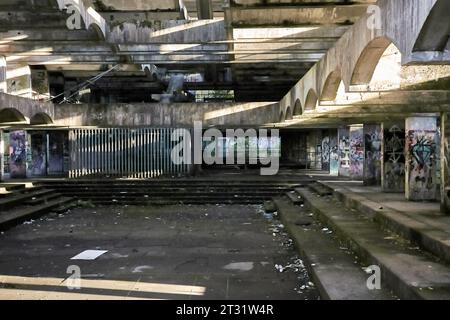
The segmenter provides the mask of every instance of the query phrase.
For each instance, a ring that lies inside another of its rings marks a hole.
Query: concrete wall
[[[347,92],[351,86],[353,90],[365,91],[367,87],[362,88],[352,85],[352,78],[360,58],[363,53],[367,54],[365,61],[360,61],[370,70],[369,65],[375,67],[379,60],[379,56],[373,52],[382,48],[381,55],[391,42],[395,45],[401,55],[401,63],[404,65],[413,61],[413,47],[430,12],[437,0],[378,0],[376,8],[380,9],[379,29],[368,28],[373,24],[374,19],[378,19],[378,12],[368,12],[348,30],[316,65],[292,88],[280,102],[280,110],[285,110],[287,106],[293,106],[298,99],[301,103],[304,112],[307,96],[311,89],[315,91],[320,99],[324,90],[328,77],[334,73],[335,82],[342,80]],[[427,66],[434,70],[430,73],[436,74],[438,70],[444,69],[442,77],[449,77],[449,69],[445,67]],[[422,76],[420,81],[433,80],[432,76],[425,79]],[[416,63],[425,63],[430,62],[424,58]],[[409,82],[410,76],[404,76],[403,80]],[[449,60],[449,57],[442,56],[442,60]],[[414,74],[411,69],[406,74]],[[425,71],[422,75],[426,75]]]
[[[377,124],[371,125],[364,125],[364,148],[365,152],[364,159],[364,185],[381,185],[381,176],[382,154],[382,143],[383,137],[381,125]]]
[[[271,102],[259,102],[257,103],[184,103],[164,104],[160,103],[138,104],[112,104],[104,105],[82,104],[75,104],[57,105],[55,108],[55,124],[67,126],[110,126],[114,127],[121,126],[186,126],[191,127],[195,121],[201,121],[206,125],[249,126],[257,126],[277,122],[278,118],[278,104]]]
[[[49,117],[54,118],[54,107],[53,103],[40,102],[26,98],[19,97],[7,94],[0,93],[0,112],[4,109],[14,109],[20,112],[24,117],[28,118],[28,120],[33,118],[36,114],[43,113],[47,114]],[[0,123],[2,122],[0,118]]]

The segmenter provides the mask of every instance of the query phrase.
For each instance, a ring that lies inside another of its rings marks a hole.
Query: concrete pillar
[[[322,170],[325,171],[329,172],[330,168],[330,133],[328,130],[324,130],[322,133],[321,153],[322,159]]]
[[[354,180],[363,180],[363,176],[364,172],[363,173],[364,163],[364,146],[363,129],[363,125],[351,125],[350,128],[350,167],[349,171],[350,173],[350,177]]]
[[[405,190],[406,198],[411,201],[432,200],[437,199],[437,163],[436,158],[439,151],[437,148],[438,144],[437,139],[438,135],[437,118],[431,116],[429,117],[411,117],[406,119],[406,185]]]
[[[6,61],[5,57],[1,56],[0,57],[0,93],[7,93],[7,76]]]
[[[448,113],[441,113],[440,132],[441,136],[440,153],[440,167],[441,173],[440,190],[441,208],[441,212],[448,214],[450,214],[450,199],[449,195],[450,189],[450,166],[449,162],[450,160],[449,147],[449,143],[448,139],[450,132],[447,124],[448,120]]]
[[[33,95],[34,99],[39,100],[46,100],[50,98],[50,93],[48,73],[47,70],[43,69],[35,69],[31,70],[31,82]]]
[[[197,11],[198,19],[200,20],[209,19],[213,19],[213,12],[212,1],[210,0],[198,0],[196,1],[197,5]]]
[[[336,129],[332,130],[330,130],[330,175],[334,176],[338,176],[339,174],[339,150],[338,137],[338,133]]]
[[[3,130],[0,130],[0,181],[3,181],[4,177],[3,178],[4,172],[4,153],[5,149],[4,136]]]
[[[344,128],[338,128],[338,144],[339,162],[338,175],[344,177],[349,177],[350,161],[350,136],[349,128],[348,127]]]
[[[382,124],[383,137],[382,150],[382,163],[381,170],[382,192],[394,192],[403,193],[405,189],[405,137],[404,122],[391,122]]]
[[[363,126],[364,138],[364,158],[363,179],[364,185],[369,186],[380,186],[381,184],[382,144],[382,130],[381,125],[377,124],[367,124]]]
[[[9,94],[28,98],[32,98],[31,70],[28,65],[15,65],[7,64],[7,91]]]

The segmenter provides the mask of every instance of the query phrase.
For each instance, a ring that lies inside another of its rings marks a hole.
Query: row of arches
[[[22,114],[19,110],[12,108],[4,108],[0,110],[0,124],[19,124],[42,125],[48,125],[53,124],[53,119],[47,114],[43,112],[39,112],[34,115],[30,118],[28,118]]]
[[[335,101],[340,97],[344,97],[346,93],[350,91],[357,86],[362,87],[368,91],[376,91],[391,90],[400,87],[401,59],[401,53],[396,45],[390,40],[385,37],[380,37],[371,41],[362,52],[354,68],[350,82],[347,86],[344,82],[339,68],[329,73],[320,89],[320,96],[315,88],[310,88],[307,92],[302,104],[301,97],[295,97],[292,110],[292,103],[288,104],[280,111],[279,123],[290,120],[296,116],[300,116],[306,111],[314,111],[321,102],[328,102]]]

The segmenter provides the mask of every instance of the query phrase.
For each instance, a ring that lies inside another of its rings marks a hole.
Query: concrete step
[[[299,205],[303,204],[303,200],[299,194],[295,191],[290,191],[285,193],[286,195],[291,201],[294,205]]]
[[[24,202],[25,205],[36,205],[48,202],[51,200],[55,199],[62,196],[62,195],[63,194],[54,192],[42,197],[34,197]]]
[[[61,206],[70,202],[74,200],[73,198],[65,197],[59,197],[61,198],[54,199],[44,204],[33,206],[23,206],[15,209],[6,213],[0,214],[0,230],[4,231],[13,227],[23,222],[28,220],[37,218],[42,215],[47,213],[53,209]]]
[[[314,213],[316,218],[333,231],[342,243],[353,251],[364,264],[380,266],[382,275],[381,279],[382,287],[390,287],[397,296],[403,299],[429,299],[433,300],[450,299],[450,268],[440,262],[433,256],[414,247],[407,241],[384,230],[369,218],[360,214],[355,210],[350,210],[343,204],[331,196],[323,197],[305,189],[300,191],[305,203]]]
[[[333,193],[332,190],[331,190],[323,185],[318,183],[313,183],[307,186],[312,191],[321,196],[327,196],[332,194]]]
[[[33,189],[26,189],[26,193],[25,191],[14,193],[6,197],[0,198],[0,212],[7,210],[15,206],[23,203],[34,198],[38,198],[50,194],[56,191],[49,189],[40,189],[36,190],[32,188]]]
[[[367,286],[367,282],[369,275],[364,271],[362,266],[354,263],[354,258],[340,247],[337,241],[333,240],[332,236],[327,234],[322,231],[322,226],[316,222],[308,215],[309,211],[294,205],[288,198],[276,197],[274,201],[277,207],[279,215],[288,232],[292,238],[296,247],[321,295],[322,299],[333,300],[390,300],[396,298],[393,294],[385,288],[381,290],[369,290]]]
[[[370,200],[363,196],[350,192],[345,189],[333,189],[333,193],[335,197],[344,203],[347,208],[360,211],[367,215],[376,222],[383,228],[400,235],[414,243],[424,250],[428,251],[441,259],[450,265],[450,230],[447,229],[448,223],[440,223],[440,219],[448,221],[450,218],[444,216],[431,219],[423,219],[419,216],[409,216],[409,214],[404,212],[399,212],[393,209],[383,206],[383,204]]]

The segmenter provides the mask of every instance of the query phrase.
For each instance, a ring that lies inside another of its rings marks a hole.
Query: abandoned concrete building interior
[[[450,133],[450,0],[0,0],[0,300],[166,299],[171,300],[343,300],[450,299],[450,173],[448,140]],[[194,311],[184,307],[178,314]]]

